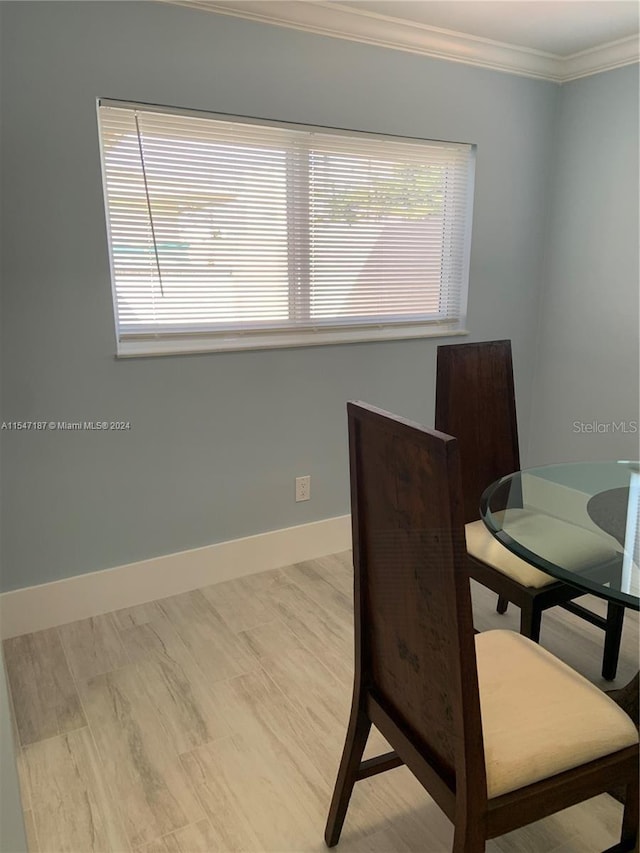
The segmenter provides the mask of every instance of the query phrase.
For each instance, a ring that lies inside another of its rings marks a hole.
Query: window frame
[[[464,143],[288,122],[200,110],[141,103],[107,98],[97,98],[96,103],[100,160],[114,318],[117,358],[271,349],[276,348],[294,348],[351,343],[468,335],[466,324],[474,198],[476,144]],[[456,319],[422,319],[415,322],[397,320],[350,323],[343,321],[332,326],[325,324],[299,324],[289,329],[258,328],[227,331],[172,332],[129,334],[122,336],[119,328],[117,287],[107,185],[107,172],[100,118],[100,106],[197,117],[311,133],[317,131],[321,133],[400,142],[465,146],[469,148],[469,159],[464,229],[465,233],[462,249],[462,278],[459,290],[459,310]]]

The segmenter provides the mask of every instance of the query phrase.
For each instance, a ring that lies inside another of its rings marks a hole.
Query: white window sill
[[[119,341],[117,347],[117,357],[121,358],[267,349],[274,348],[286,348],[351,343],[468,335],[468,331],[456,323],[444,324],[421,324],[397,326],[355,327],[312,330],[301,330],[266,333],[248,333],[216,337],[189,337],[185,336],[133,338]]]

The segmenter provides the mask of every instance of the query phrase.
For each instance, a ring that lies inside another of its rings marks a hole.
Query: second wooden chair
[[[510,552],[492,537],[479,516],[480,497],[487,486],[499,478],[520,470],[519,446],[511,348],[510,340],[496,341],[440,346],[437,353],[436,402],[435,427],[439,430],[457,438],[461,461],[467,548],[469,556],[469,570],[472,577],[498,595],[498,612],[505,612],[510,601],[521,609],[520,632],[537,642],[539,638],[542,613],[550,607],[561,606],[605,631],[602,676],[609,681],[615,678],[622,632],[624,607],[609,602],[606,619],[571,601],[584,593],[536,569]],[[592,554],[594,563],[609,564],[615,559],[615,551],[604,544],[600,552]]]

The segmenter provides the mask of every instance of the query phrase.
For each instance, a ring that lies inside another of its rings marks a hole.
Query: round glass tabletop
[[[556,464],[523,470],[504,477],[490,485],[482,495],[480,509],[483,520],[496,539],[517,556],[550,575],[608,600],[617,602],[636,610],[640,609],[640,463],[631,461]]]

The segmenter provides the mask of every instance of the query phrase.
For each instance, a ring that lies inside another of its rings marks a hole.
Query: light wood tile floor
[[[324,850],[323,829],[349,715],[352,671],[352,570],[348,552],[216,585],[174,597],[6,641],[4,647],[19,743],[18,767],[30,851],[42,853],[116,851],[150,853],[319,853]],[[338,849],[343,853],[442,853],[451,849],[452,826],[405,768],[400,768],[357,784]],[[606,794],[487,844],[488,853],[594,853],[616,842],[622,807]],[[609,687],[599,678],[603,633],[558,609],[543,617],[542,644],[594,682]],[[495,596],[473,585],[475,619],[477,628],[519,627],[516,607],[502,617],[495,613]],[[617,686],[626,683],[638,668],[638,615],[627,612]],[[374,730],[366,754],[373,755],[389,748]]]

